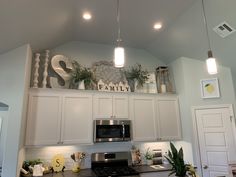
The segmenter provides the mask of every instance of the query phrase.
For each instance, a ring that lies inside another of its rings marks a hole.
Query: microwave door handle
[[[123,142],[125,139],[125,126],[123,121],[122,123],[122,134]]]

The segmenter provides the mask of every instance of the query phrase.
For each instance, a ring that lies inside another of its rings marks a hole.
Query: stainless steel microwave
[[[126,141],[130,141],[131,139],[131,121],[129,120],[119,120],[110,119],[106,120],[94,120],[94,142],[115,142]]]

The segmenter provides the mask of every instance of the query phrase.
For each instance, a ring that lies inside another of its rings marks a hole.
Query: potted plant
[[[128,80],[129,83],[131,87],[132,92],[133,91],[138,87],[142,87],[145,82],[146,81],[147,81],[149,75],[147,70],[143,70],[141,65],[140,64],[136,64],[136,65],[132,67],[128,70],[127,70],[124,72],[127,80]]]
[[[78,63],[75,61],[73,64],[73,69],[71,73],[71,82],[70,86],[71,88],[88,89],[92,89],[95,82],[94,74],[93,73],[89,68],[83,67]]]
[[[182,146],[178,151],[172,142],[170,142],[170,146],[171,150],[172,151],[168,150],[168,155],[166,156],[165,157],[172,166],[172,170],[169,176],[173,174],[175,174],[175,176],[181,177],[185,177],[187,174],[193,177],[196,177],[196,174],[194,169],[192,165],[188,164],[185,164],[184,160],[184,156]]]
[[[148,148],[145,153],[144,156],[146,160],[147,164],[148,165],[152,165],[153,163],[153,155],[150,150],[150,148]]]

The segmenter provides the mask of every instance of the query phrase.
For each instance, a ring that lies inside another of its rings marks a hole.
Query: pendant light
[[[208,49],[209,47],[208,54],[208,59],[206,61],[207,69],[209,74],[214,75],[212,74],[217,74],[217,69],[216,60],[213,56],[213,53],[211,49],[210,39],[208,29],[206,14],[205,10],[204,1],[205,0],[202,0],[202,4],[203,14],[205,27],[207,36],[208,44]]]
[[[120,5],[119,0],[117,0],[117,24],[118,28],[117,33],[117,47],[115,47],[114,52],[114,63],[115,67],[119,68],[124,67],[125,57],[125,53],[124,48],[120,46],[120,44],[122,41],[121,37],[120,36]]]

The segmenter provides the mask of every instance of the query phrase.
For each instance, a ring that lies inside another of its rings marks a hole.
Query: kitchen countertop
[[[156,172],[166,171],[170,171],[172,167],[171,166],[170,164],[162,164],[160,165],[164,167],[165,168],[160,168],[156,169],[151,167],[147,165],[144,165],[132,167],[134,169],[138,172],[141,173]]]
[[[52,173],[44,175],[44,177],[96,177],[96,176],[91,169],[82,169],[79,173],[75,173],[71,171],[70,170],[58,173]]]
[[[83,169],[78,173],[73,173],[73,172],[69,170],[64,172],[57,173],[53,173],[44,175],[44,177],[96,177],[96,176],[91,169]],[[165,164],[160,165],[164,167],[165,168],[160,168],[156,169],[149,166],[147,165],[135,166],[131,167],[137,171],[137,172],[142,173],[154,172],[169,171],[171,170],[171,165]]]

